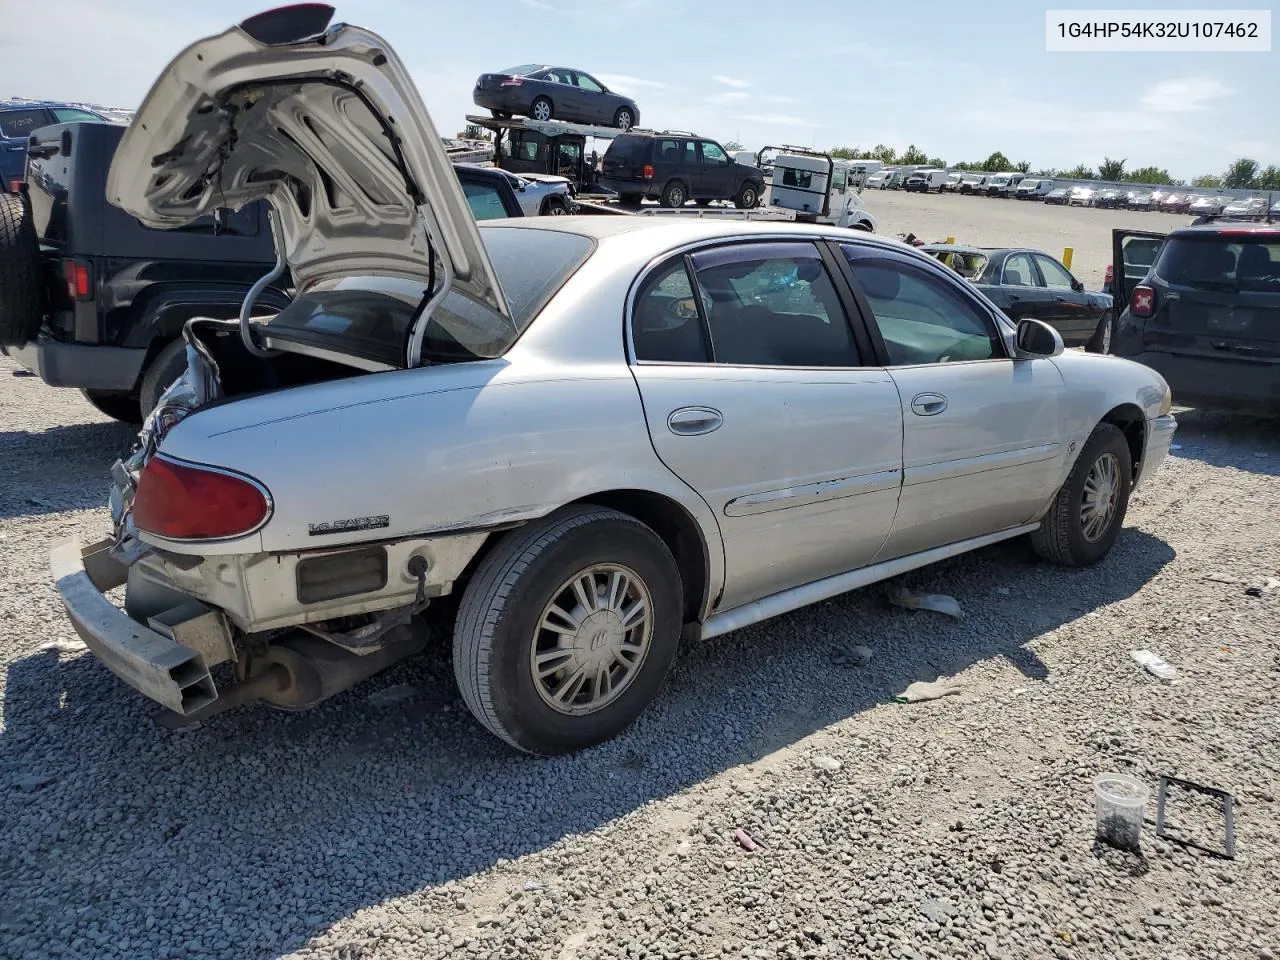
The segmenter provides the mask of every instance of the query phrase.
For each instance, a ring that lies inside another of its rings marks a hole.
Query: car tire
[[[158,352],[146,369],[139,391],[139,401],[141,413],[144,418],[153,411],[164,392],[186,369],[185,341],[180,337],[166,345]]]
[[[752,209],[759,205],[761,190],[760,185],[752,181],[748,181],[743,184],[734,200],[735,206],[739,209]]]
[[[94,408],[111,419],[128,424],[141,424],[143,419],[139,400],[137,396],[124,393],[84,389],[80,392]]]
[[[1067,566],[1080,567],[1096,563],[1110,551],[1124,522],[1132,484],[1132,461],[1127,439],[1117,426],[1101,422],[1087,440],[1067,479],[1058,492],[1039,529],[1031,534],[1032,546],[1042,558]],[[1086,502],[1087,493],[1094,495]]]
[[[539,96],[533,101],[530,111],[530,115],[533,119],[545,122],[554,119],[554,110],[553,105],[550,99],[544,96]]]
[[[37,338],[43,319],[44,283],[40,249],[29,202],[24,194],[0,194],[0,345],[20,345]]]
[[[632,723],[659,692],[677,650],[682,623],[682,587],[678,568],[667,546],[650,528],[624,513],[592,506],[569,507],[510,533],[483,559],[463,594],[452,641],[455,676],[465,704],[485,728],[509,744],[528,753],[551,755],[575,751],[609,740]],[[628,617],[641,603],[649,615],[624,632],[617,609]],[[615,574],[627,578],[617,603],[599,591],[616,589]],[[618,687],[600,691],[610,674]],[[589,604],[596,605],[593,613],[582,616]]]
[[[852,225],[852,229],[867,232],[874,232],[872,225],[868,221],[862,220]]]
[[[635,117],[633,113],[629,108],[621,107],[615,113],[613,121],[613,127],[626,131],[631,129],[634,125],[635,121]]]
[[[1113,311],[1107,309],[1101,318],[1093,336],[1086,345],[1086,352],[1102,354],[1110,354],[1113,335],[1114,323]]]
[[[552,196],[547,198],[543,206],[542,213],[543,216],[565,216],[570,214],[570,210],[568,204],[562,197],[556,196]]]
[[[672,180],[664,187],[661,197],[661,205],[666,208],[682,208],[689,199],[684,184],[678,180]]]

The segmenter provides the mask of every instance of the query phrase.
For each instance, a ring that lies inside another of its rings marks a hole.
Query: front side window
[[[705,163],[717,165],[726,165],[728,162],[728,158],[721,147],[712,142],[702,141],[702,155]]]
[[[1004,356],[993,323],[978,306],[953,285],[925,268],[896,255],[852,245],[841,245],[853,273],[867,300],[892,365],[897,366],[996,359]]]
[[[587,74],[579,72],[575,74],[578,87],[589,92],[600,93],[604,92],[603,87]]]
[[[470,182],[462,182],[463,190],[474,217],[479,221],[491,219],[505,218],[509,215],[507,211],[501,193],[495,185]]]
[[[1057,289],[1074,289],[1074,283],[1071,274],[1063,267],[1051,258],[1043,256],[1037,256],[1037,261],[1047,287]]]
[[[1039,286],[1030,256],[1026,254],[1016,254],[1008,257],[1004,263],[1002,281],[1004,285],[1013,286]]]

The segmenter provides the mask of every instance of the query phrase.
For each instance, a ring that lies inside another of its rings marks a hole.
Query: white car
[[[464,701],[484,727],[519,749],[546,754],[578,749],[619,734],[658,693],[680,642],[712,637],[997,541],[1029,534],[1040,555],[1073,567],[1101,561],[1119,535],[1132,488],[1157,472],[1175,429],[1168,386],[1153,370],[1114,357],[1064,352],[1058,333],[1034,319],[1015,325],[961,277],[906,244],[832,226],[708,219],[605,216],[492,220],[477,226],[410,75],[385,39],[358,27],[317,22],[309,5],[268,12],[186,49],[159,77],[117,150],[107,186],[111,201],[155,228],[183,224],[216,208],[267,198],[298,297],[279,314],[254,319],[251,294],[239,322],[192,320],[186,328],[188,371],[167,390],[130,457],[112,468],[112,536],[85,548],[69,540],[53,550],[53,575],[73,626],[107,667],[182,723],[249,701],[301,710],[424,648],[423,614],[452,632],[453,667]],[[124,585],[123,610],[103,594]]]
[[[548,174],[526,173],[515,173],[503,170],[510,180],[518,202],[525,216],[565,216],[576,212],[576,204],[572,182],[566,177]]]
[[[1068,197],[1067,204],[1069,206],[1076,205],[1089,207],[1093,205],[1095,196],[1095,189],[1086,187],[1075,187],[1071,191]]]

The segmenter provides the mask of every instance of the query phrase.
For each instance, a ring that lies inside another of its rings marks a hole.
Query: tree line
[[[1025,174],[1032,173],[1030,161],[1013,162],[1003,152],[995,151],[982,161],[949,163],[943,159],[929,156],[913,144],[900,154],[892,147],[879,143],[870,150],[845,146],[831,148],[828,152],[833,158],[878,160],[886,164],[917,165],[988,172],[1016,171]],[[1123,182],[1157,185],[1188,186],[1186,182],[1173,178],[1166,169],[1150,166],[1126,170],[1126,160],[1106,157],[1096,170],[1082,163],[1071,169],[1040,169],[1033,172],[1036,177]],[[1189,185],[1202,188],[1223,188],[1280,190],[1280,166],[1270,165],[1264,168],[1254,159],[1238,158],[1221,175],[1205,174],[1194,178]]]

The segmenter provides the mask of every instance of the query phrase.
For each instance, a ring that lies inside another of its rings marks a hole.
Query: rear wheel
[[[554,754],[578,750],[610,739],[631,724],[658,693],[676,652],[682,619],[682,587],[677,565],[662,540],[648,527],[627,515],[601,507],[571,507],[507,535],[482,562],[467,588],[459,608],[453,642],[455,676],[467,707],[487,729],[513,746],[531,753]]]
[[[1098,562],[1110,551],[1116,540],[1126,515],[1132,481],[1132,460],[1127,440],[1118,427],[1102,422],[1094,430],[1038,529],[1030,535],[1033,546],[1040,557],[1068,566],[1086,566]]]
[[[539,97],[534,100],[531,109],[531,115],[535,120],[542,121],[550,121],[553,117],[553,107],[551,101],[546,97]]]
[[[1086,346],[1086,351],[1095,353],[1106,354],[1111,353],[1111,349],[1113,330],[1113,315],[1111,310],[1104,312],[1092,337]]]
[[[682,208],[689,199],[684,184],[676,179],[667,184],[662,193],[661,200],[662,206],[668,208]]]
[[[88,402],[97,410],[112,419],[125,423],[140,424],[143,418],[138,397],[127,394],[86,389],[81,391]]]
[[[563,198],[557,196],[553,196],[548,198],[544,205],[542,213],[547,216],[564,216],[570,213],[567,203]]]
[[[753,209],[759,204],[760,196],[760,188],[756,183],[749,181],[743,184],[734,200],[735,206],[739,209]]]
[[[179,337],[160,350],[147,368],[144,374],[139,392],[139,402],[143,417],[150,414],[165,391],[186,370],[185,342]]]
[[[19,345],[37,338],[43,319],[43,282],[40,251],[29,203],[24,194],[0,194],[0,345]]]

